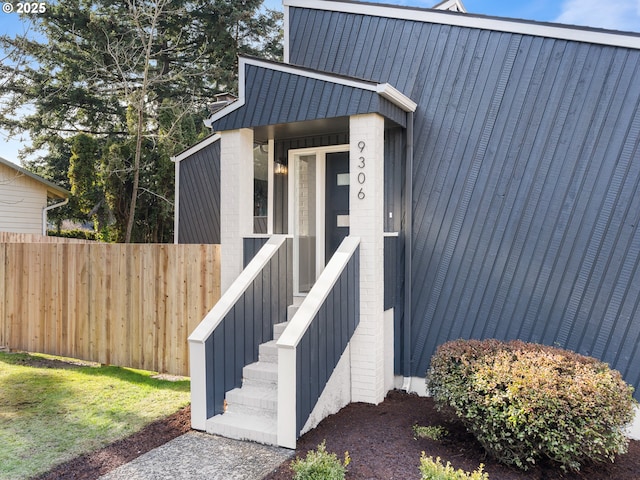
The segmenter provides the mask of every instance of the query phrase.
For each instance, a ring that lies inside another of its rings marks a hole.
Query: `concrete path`
[[[283,462],[295,455],[293,450],[228,439],[199,432],[191,431],[173,440],[102,476],[99,480],[198,480],[202,479],[213,480],[260,480]]]

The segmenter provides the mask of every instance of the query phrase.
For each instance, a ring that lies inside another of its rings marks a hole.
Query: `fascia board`
[[[206,147],[219,140],[222,137],[218,134],[214,134],[209,136],[197,143],[188,148],[177,155],[171,157],[171,161],[178,163],[196,153]]]
[[[4,165],[16,171],[20,174],[24,175],[39,183],[45,187],[49,198],[65,198],[69,196],[70,192],[50,181],[4,158],[0,157],[0,164]]]
[[[581,42],[636,49],[640,49],[640,34],[633,32],[622,32],[584,27],[491,17],[471,14],[461,14],[436,10],[404,8],[392,6],[374,4],[341,2],[332,0],[283,0],[284,7],[296,7],[328,11],[366,15],[395,19],[415,21],[503,32]]]
[[[417,104],[390,84],[386,83],[382,84],[377,84],[377,91],[381,96],[390,101],[399,107],[406,112],[416,112]]]

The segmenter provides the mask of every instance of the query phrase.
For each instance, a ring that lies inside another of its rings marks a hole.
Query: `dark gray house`
[[[446,1],[432,10],[331,0],[285,0],[285,63],[276,63],[253,58],[240,58],[239,98],[208,119],[214,135],[176,158],[178,201],[176,232],[178,242],[221,242],[223,297],[190,337],[193,428],[295,448],[298,436],[350,401],[381,402],[392,387],[421,391],[431,355],[439,344],[455,338],[519,339],[563,347],[605,360],[638,389],[640,381],[640,34],[472,15],[457,1]]]

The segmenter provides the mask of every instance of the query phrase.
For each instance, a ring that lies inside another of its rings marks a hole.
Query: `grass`
[[[155,373],[118,367],[71,363],[66,359],[38,354],[0,352],[0,455],[0,480],[25,479],[46,471],[55,465],[87,452],[93,451],[135,432],[155,420],[170,415],[189,403],[189,380],[173,381],[151,378]]]

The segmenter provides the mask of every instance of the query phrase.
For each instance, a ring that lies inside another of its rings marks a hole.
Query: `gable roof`
[[[288,8],[293,7],[347,13],[359,14],[411,21],[416,21],[505,32],[591,43],[636,49],[640,49],[640,33],[634,32],[622,32],[597,28],[565,25],[554,23],[496,17],[466,13],[461,13],[443,10],[421,8],[362,2],[353,2],[341,0],[282,0],[285,8],[285,61],[288,61]]]
[[[179,153],[175,155],[170,158],[174,163],[178,163],[192,156],[196,153],[219,140],[221,135],[217,134],[211,134],[206,137],[195,144],[191,146]]]
[[[14,170],[21,175],[27,176],[43,185],[47,190],[47,196],[50,198],[67,198],[70,194],[70,192],[52,182],[47,180],[32,172],[31,172],[8,160],[0,157],[0,164],[1,164]]]
[[[240,57],[239,66],[239,99],[211,116],[204,124],[217,131],[343,117],[356,114],[378,112],[398,124],[404,126],[406,121],[406,113],[415,111],[417,104],[389,84],[376,82],[324,72],[302,67],[249,57]]]
[[[460,0],[445,0],[432,7],[433,9],[440,10],[446,10],[464,13],[468,12]]]

